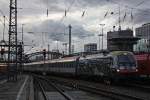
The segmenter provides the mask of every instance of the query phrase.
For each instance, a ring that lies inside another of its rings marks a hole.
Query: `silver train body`
[[[136,74],[137,72],[137,63],[132,53],[127,51],[113,51],[115,52],[111,52],[105,55],[103,54],[96,54],[83,56],[67,57],[53,60],[37,62],[30,63],[26,63],[24,66],[24,71],[35,72],[49,73],[51,74],[64,75],[83,76],[95,76],[107,78],[111,79],[115,77],[116,78],[120,78],[128,76],[132,76]]]

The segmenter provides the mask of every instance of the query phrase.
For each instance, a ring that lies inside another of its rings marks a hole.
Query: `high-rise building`
[[[108,32],[107,35],[107,47],[109,51],[123,50],[124,52],[124,50],[127,51],[133,51],[133,45],[137,43],[138,38],[135,38],[133,35],[133,31],[129,29],[125,30],[113,31]]]
[[[92,52],[97,51],[97,44],[95,43],[88,43],[90,44],[85,44],[84,47],[84,52]]]
[[[144,24],[140,27],[136,28],[136,36],[143,39],[150,39],[150,23],[146,23],[148,24]]]
[[[150,23],[145,23],[147,24],[144,24],[140,27],[136,28],[136,37],[140,38],[141,40],[140,39],[135,47],[135,51],[140,51],[147,52],[149,50],[150,44]]]

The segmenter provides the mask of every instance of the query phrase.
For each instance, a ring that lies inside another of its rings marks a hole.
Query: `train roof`
[[[92,59],[103,58],[107,58],[113,56],[119,55],[124,53],[128,53],[132,54],[132,52],[126,51],[112,51],[112,52],[104,54],[104,53],[95,54],[89,55],[78,56],[66,57],[61,58],[52,60],[48,60],[44,62],[45,61],[36,62],[28,63],[24,65],[37,64],[51,63],[64,62],[71,62],[76,61],[77,58],[80,58],[80,60],[87,59]]]
[[[7,66],[7,64],[5,63],[1,64],[0,63],[0,67]]]
[[[51,63],[64,62],[71,62],[76,61],[76,59],[80,56],[76,56],[72,57],[66,57],[57,59],[49,60],[45,61],[45,63]],[[37,64],[44,64],[44,61],[42,61],[38,62],[27,63],[24,65]]]
[[[84,57],[81,57],[81,59],[90,59],[103,58],[107,58],[112,56],[108,54],[107,55],[101,54],[94,54],[92,55],[88,55]]]
[[[133,54],[132,52],[128,51],[114,51],[110,52],[110,55],[114,55],[113,56],[122,54],[126,53]]]

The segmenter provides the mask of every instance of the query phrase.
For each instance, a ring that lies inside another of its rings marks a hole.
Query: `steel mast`
[[[17,80],[17,70],[18,64],[16,63],[18,63],[17,59],[18,59],[17,55],[18,57],[17,50],[18,46],[17,41],[17,0],[10,0],[10,8],[9,23],[9,33],[8,31],[9,37],[9,42],[8,46],[9,44],[8,51],[8,79],[9,81],[12,76],[13,80]],[[10,62],[11,64],[12,62],[16,65],[14,67],[10,66]]]

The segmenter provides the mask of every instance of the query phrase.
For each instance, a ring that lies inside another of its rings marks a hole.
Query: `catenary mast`
[[[16,73],[18,65],[17,62],[18,64],[17,58],[18,60],[17,55],[18,57],[17,51],[18,47],[17,42],[17,0],[10,0],[10,8],[9,23],[9,33],[8,31],[9,37],[9,42],[8,46],[9,44],[8,51],[8,78],[9,80],[12,75],[14,80],[15,79],[16,81],[17,77],[17,71]],[[10,66],[11,61],[12,62],[16,63],[15,64],[15,65],[12,69],[12,66]]]

